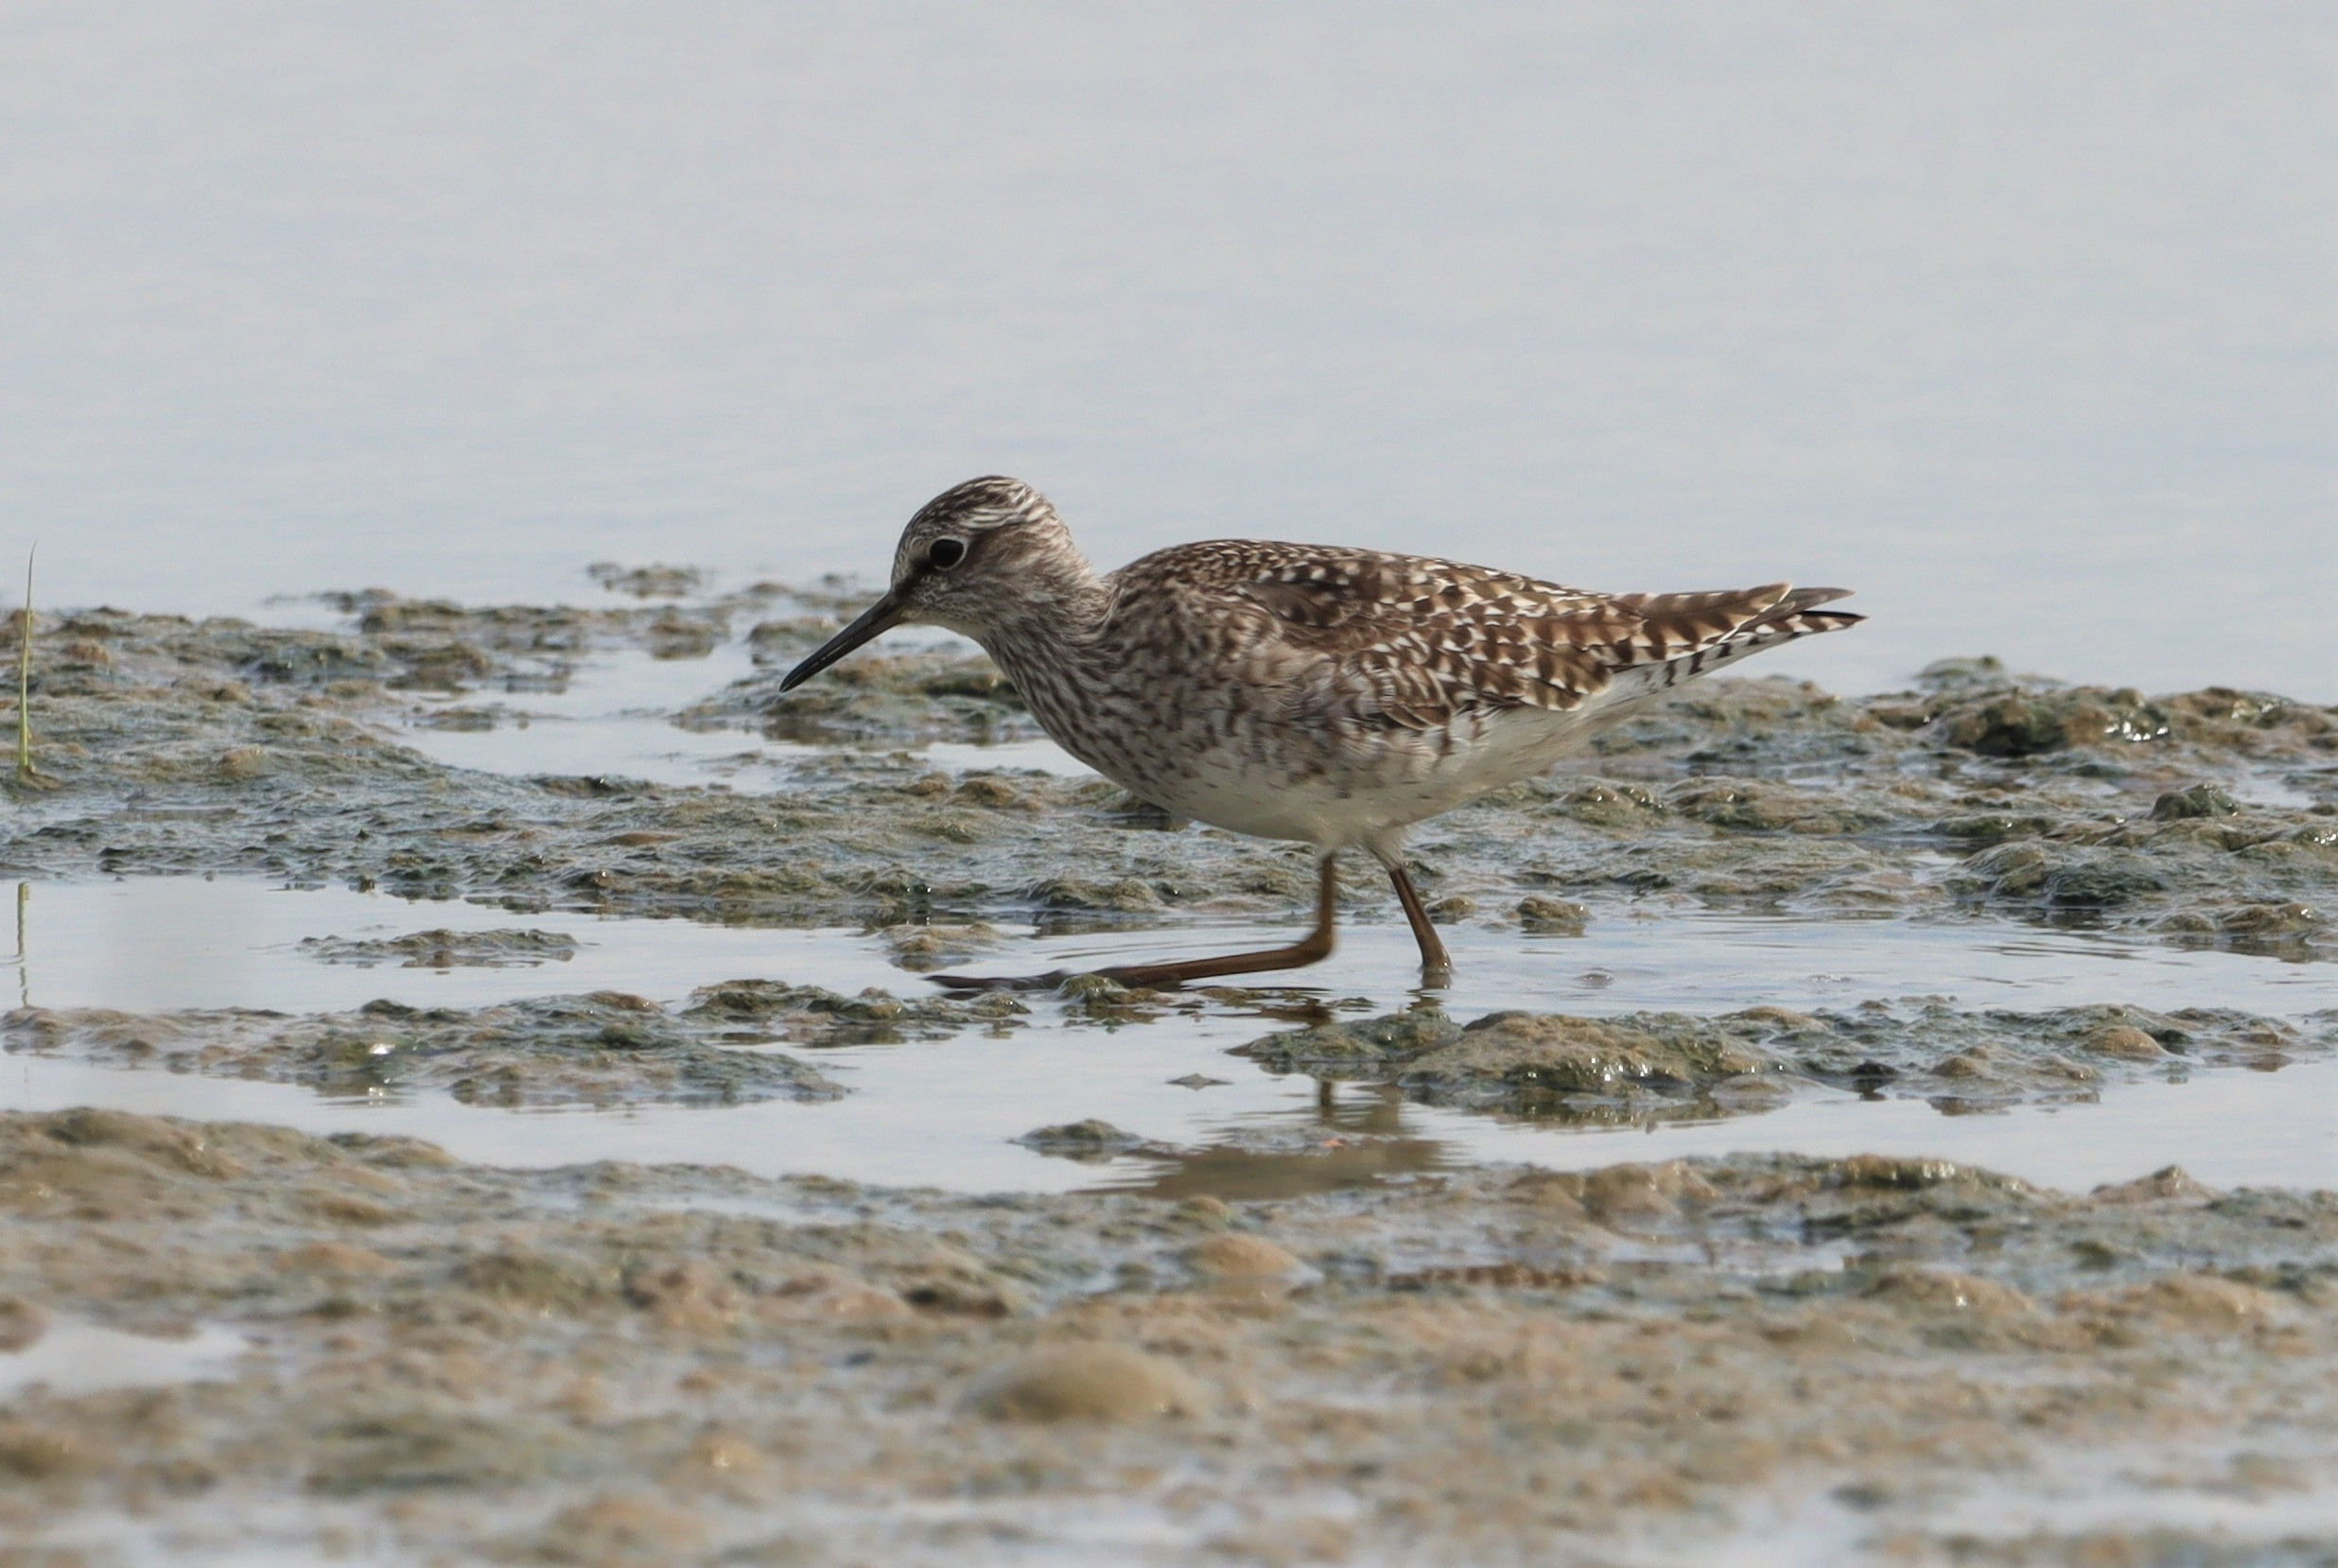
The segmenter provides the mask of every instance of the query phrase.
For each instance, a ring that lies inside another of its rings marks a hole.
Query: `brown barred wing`
[[[1263,561],[1222,590],[1269,614],[1276,640],[1291,653],[1309,655],[1325,691],[1338,691],[1367,722],[1414,729],[1437,729],[1467,712],[1504,707],[1575,708],[1607,687],[1611,666],[1603,651],[1635,635],[1642,617],[1611,599],[1513,574],[1443,560],[1300,547],[1277,547],[1289,554]]]
[[[1519,575],[1440,559],[1262,541],[1230,540],[1182,546],[1144,558],[1117,575],[1131,601],[1182,601],[1241,644],[1213,651],[1235,659],[1258,684],[1289,686],[1300,710],[1326,715],[1338,710],[1369,724],[1425,730],[1442,727],[1463,713],[1506,706],[1574,711],[1620,683],[1632,693],[1677,681],[1782,639],[1851,623],[1859,618],[1813,611],[1842,592],[1771,584],[1747,590],[1667,595],[1597,595]]]

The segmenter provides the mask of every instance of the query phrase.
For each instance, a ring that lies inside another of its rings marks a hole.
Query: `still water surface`
[[[1408,1105],[1356,1085],[1322,1101],[1309,1079],[1273,1077],[1226,1052],[1284,1024],[1227,1003],[1115,1030],[1040,996],[1025,1028],[932,1041],[801,1051],[852,1091],[836,1103],[523,1112],[462,1105],[437,1093],[335,1100],[279,1085],[111,1069],[23,1054],[0,1057],[0,1108],[46,1109],[91,1103],[162,1114],[422,1136],[475,1161],[551,1166],[596,1159],[730,1164],[752,1171],[985,1191],[1052,1191],[1104,1183],[1260,1197],[1461,1161],[1506,1159],[1563,1168],[1732,1151],[1880,1152],[1955,1159],[2066,1188],[2130,1178],[2173,1161],[2213,1184],[2338,1184],[2338,1063],[2305,1063],[2273,1072],[2214,1071],[2104,1089],[2100,1099],[1985,1115],[1945,1115],[1924,1101],[1818,1090],[1759,1116],[1595,1129]],[[51,1007],[351,1009],[380,996],[416,1005],[474,1006],[515,998],[615,988],[677,1003],[696,985],[747,976],[915,993],[924,983],[888,964],[881,940],[853,931],[759,930],[402,900],[340,889],[288,890],[235,880],[148,879],[30,887],[11,1001]],[[2219,1004],[2294,1017],[2334,1001],[2325,967],[1978,921],[1803,921],[1736,916],[1643,918],[1603,909],[1584,938],[1548,939],[1465,928],[1452,936],[1468,984],[1445,1000],[1460,1018],[1515,1006],[1601,1015],[1642,1008],[1843,1007],[1873,998],[1949,994],[1964,1006],[2034,1009],[2116,1000],[2159,1008]],[[577,955],[531,968],[365,967],[318,962],[301,940],[520,925],[572,934]],[[1413,947],[1401,923],[1344,930],[1340,951],[1290,993],[1317,999],[1365,997],[1380,1011],[1409,1005]],[[1257,930],[1197,928],[1042,939],[1026,933],[1002,966],[1039,968],[1242,944]],[[1043,1157],[1010,1141],[1034,1127],[1096,1117],[1186,1154],[1087,1165]],[[1239,1134],[1296,1136],[1317,1147],[1296,1158],[1213,1152]]]
[[[2327,606],[2338,599],[2329,486],[2338,394],[2332,12],[2315,6],[1869,7],[1794,3],[1347,6],[1336,9],[705,3],[680,9],[431,0],[393,8],[23,0],[0,18],[0,563],[40,539],[48,602],[250,613],[269,595],[365,585],[533,602],[581,593],[590,559],[703,563],[727,577],[882,571],[899,524],[924,497],[971,473],[1017,472],[1050,491],[1105,565],[1188,537],[1254,534],[1454,553],[1597,588],[1691,588],[1792,580],[1857,586],[1869,626],[1768,659],[1846,690],[1880,688],[1937,656],[1990,650],[2048,673],[2161,688],[2222,682],[2338,699]]]

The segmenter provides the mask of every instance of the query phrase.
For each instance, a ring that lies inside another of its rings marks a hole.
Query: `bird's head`
[[[1093,576],[1053,507],[1037,489],[1014,479],[991,475],[963,482],[934,497],[915,514],[900,535],[887,593],[785,676],[780,689],[790,690],[891,627],[902,624],[934,624],[984,641],[986,633],[1019,618],[1045,614],[1057,590],[1073,590]]]

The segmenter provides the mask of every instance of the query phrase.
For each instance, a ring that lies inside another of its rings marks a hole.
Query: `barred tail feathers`
[[[1734,593],[1623,596],[1644,618],[1644,629],[1635,641],[1652,656],[1613,671],[1608,706],[1668,689],[1766,649],[1806,636],[1847,629],[1866,618],[1859,614],[1818,608],[1848,596],[1853,590],[1827,587],[1797,588],[1779,584]]]

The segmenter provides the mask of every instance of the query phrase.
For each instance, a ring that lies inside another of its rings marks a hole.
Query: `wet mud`
[[[0,1382],[0,1565],[313,1559],[609,1563],[1084,1560],[1403,1563],[1875,1559],[1912,1563],[2338,1561],[2338,1194],[2284,1189],[2213,1192],[2174,1168],[2082,1196],[1929,1159],[1743,1157],[1582,1172],[1447,1164],[1430,1140],[1264,1120],[1188,1149],[1090,1118],[1031,1128],[1025,1149],[1142,1176],[1143,1191],[973,1195],[607,1162],[528,1173],[463,1163],[425,1142],[84,1110],[0,1113],[0,1361],[104,1333],[189,1347],[183,1372],[85,1387]],[[381,1002],[336,1013],[22,1007],[0,1019],[0,1048],[114,1067],[274,1080],[345,1098],[435,1094],[515,1110],[836,1099],[827,1047],[1172,1025],[1203,1008],[1257,1017],[1256,1036],[1215,1071],[1369,1084],[1401,1099],[1589,1128],[1755,1114],[1804,1093],[1921,1099],[1950,1114],[2078,1101],[2144,1080],[2280,1068],[2338,1050],[2338,1017],[2120,1003],[2019,1011],[1915,995],[1795,1012],[1485,1012],[1461,989],[1399,1013],[1291,989],[1148,993],[1085,977],[1042,994],[946,994],[922,973],[1003,963],[1009,925],[1055,932],[1296,919],[1314,893],[1307,851],[1186,827],[1101,780],[929,761],[919,747],[1029,740],[1031,720],[986,662],[951,648],[868,654],[782,698],[776,678],[860,604],[846,584],[711,595],[687,568],[609,566],[601,608],[484,607],[346,594],[333,633],[99,611],[40,618],[31,711],[37,773],[5,780],[0,870],[24,879],[241,874],[495,906],[498,930],[367,930],[302,943],[317,965],[566,972],[579,944],[527,918],[552,910],[860,931],[883,942],[899,984],[850,994],[767,976],[707,984],[670,1003],[604,989],[455,1008]],[[2338,710],[2221,688],[2169,695],[2062,685],[1961,659],[1894,694],[1842,700],[1793,680],[1713,681],[1603,737],[1576,765],[1422,827],[1411,853],[1436,917],[1556,945],[1613,920],[1677,909],[2099,929],[2287,967],[2338,957]],[[452,767],[408,742],[427,728],[501,729],[599,657],[695,661],[744,640],[756,669],[671,716],[795,747],[769,790]],[[1396,918],[1384,880],[1352,865],[1342,894],[1367,918]]]
[[[1013,998],[996,994],[963,1002],[930,997],[903,999],[874,989],[848,997],[818,987],[750,980],[702,988],[677,1008],[615,991],[531,999],[478,1008],[422,1008],[381,999],[350,1013],[294,1016],[254,1009],[216,1009],[137,1015],[104,1009],[19,1009],[0,1019],[0,1047],[12,1054],[70,1055],[107,1065],[302,1084],[337,1097],[444,1089],[461,1102],[512,1106],[742,1104],[775,1098],[829,1099],[846,1090],[804,1060],[771,1047],[881,1044],[1012,1028],[1030,1009]]]
[[[1805,1518],[1815,1534],[1906,1561],[2237,1561],[2321,1549],[2292,1519],[2338,1485],[2338,1197],[2205,1188],[2174,1170],[2082,1197],[1933,1161],[1747,1158],[1561,1175],[1509,1167],[1444,1173],[1278,1202],[1115,1195],[983,1199],[688,1169],[590,1165],[528,1175],[461,1164],[418,1142],[76,1111],[0,1117],[0,1296],[16,1343],[71,1322],[162,1337],[230,1329],[247,1348],[200,1379],[75,1394],[30,1387],[0,1412],[0,1520],[37,1561],[225,1560],[230,1520],[262,1521],[278,1548],[410,1559],[623,1563],[939,1562],[1048,1551],[1142,1562],[1661,1560]],[[2272,1525],[2025,1527],[2020,1504],[2080,1483],[2108,1489],[2146,1522],[2181,1504]]]
[[[776,675],[832,627],[850,596],[764,587],[726,599],[596,609],[473,608],[349,595],[352,630],[336,634],[92,611],[42,623],[32,708],[40,773],[0,828],[0,869],[25,876],[235,871],[494,903],[523,913],[557,907],[759,924],[976,927],[1010,918],[1054,930],[1298,915],[1313,893],[1304,849],[1180,826],[1103,780],[926,765],[918,741],[1021,739],[1036,734],[1009,688],[982,659],[944,651],[866,655],[782,698]],[[1422,825],[1411,853],[1439,918],[1564,932],[1631,903],[1916,918],[1980,911],[2012,919],[2145,932],[2171,943],[2316,961],[2338,951],[2329,914],[2338,883],[2338,710],[2220,688],[2165,696],[2015,679],[1984,659],[1935,666],[1911,691],[1846,701],[1791,680],[1716,680],[1607,735],[1575,766]],[[765,670],[677,713],[675,723],[853,744],[804,755],[780,785],[751,793],[598,775],[514,775],[446,767],[399,742],[400,723],[498,723],[497,697],[563,684],[585,656],[621,647],[689,660],[744,629]],[[1342,892],[1369,915],[1393,911],[1383,879],[1358,865]]]
[[[1675,1013],[1629,1013],[1598,1018],[1515,1011],[1492,1013],[1461,1025],[1437,1006],[1267,1036],[1237,1052],[1272,1071],[1393,1085],[1420,1102],[1536,1113],[1569,1121],[1639,1124],[1673,1117],[1706,1118],[1768,1110],[1800,1088],[1854,1089],[1871,1097],[1918,1097],[1951,1114],[2090,1097],[2107,1084],[2213,1068],[2268,1071],[2338,1051],[2338,1010],[2294,1023],[2223,1009],[2184,1009],[2169,1015],[2120,1004],[2029,1012],[1966,1009],[1920,1000],[1869,1002],[1852,1011],[1807,1014],[1768,1005],[1709,1018]]]
[[[439,928],[386,938],[306,938],[300,944],[303,951],[323,963],[368,967],[393,963],[404,967],[445,969],[456,967],[528,967],[572,959],[579,948],[575,938],[566,933],[532,930],[457,931]]]

